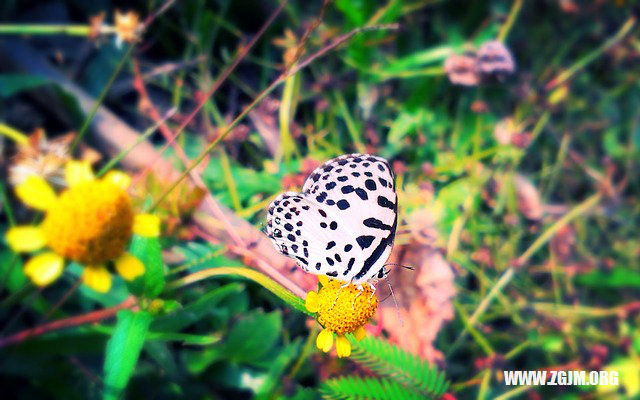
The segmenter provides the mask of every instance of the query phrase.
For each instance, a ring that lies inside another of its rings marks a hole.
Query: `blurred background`
[[[246,1],[187,0],[107,1],[59,1],[3,0],[0,4],[0,374],[0,390],[6,398],[125,398],[273,399],[441,397],[449,399],[636,398],[640,397],[640,302],[638,168],[640,149],[640,46],[636,5],[629,1],[525,0],[472,2],[427,0]],[[392,266],[389,278],[400,307],[396,309],[385,281],[378,284],[379,309],[367,329],[371,336],[414,357],[418,365],[435,367],[447,380],[436,390],[431,383],[414,392],[401,370],[387,370],[363,355],[341,359],[314,349],[318,324],[253,281],[227,275],[182,286],[179,280],[212,267],[247,267],[269,277],[299,297],[317,288],[317,277],[305,273],[276,251],[261,231],[267,205],[283,190],[299,191],[309,173],[327,159],[350,152],[366,152],[388,158],[395,173],[399,199],[398,231],[390,262],[410,266],[413,270]],[[44,288],[32,285],[22,268],[27,259],[11,250],[3,234],[12,226],[40,221],[42,216],[16,198],[14,187],[34,173],[59,188],[63,165],[71,158],[86,160],[95,171],[115,165],[133,177],[129,192],[135,210],[152,208],[162,221],[156,290],[139,292],[117,275],[106,294],[83,285],[81,265],[70,263],[56,282]],[[504,386],[503,370],[618,370],[619,386]],[[127,376],[115,376],[105,348],[121,329],[122,309],[142,310],[151,318]],[[372,381],[400,385],[377,390]]]

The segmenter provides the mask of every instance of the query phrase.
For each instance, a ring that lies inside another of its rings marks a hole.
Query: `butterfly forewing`
[[[270,205],[268,215],[267,232],[279,251],[295,259],[304,270],[316,274],[323,274],[343,281],[357,283],[365,282],[378,275],[390,253],[395,234],[397,215],[397,199],[393,174],[386,160],[372,155],[351,154],[342,156],[329,161],[319,167],[309,176],[304,185],[302,194],[289,192],[283,194]],[[300,224],[299,229],[287,230],[295,227]]]

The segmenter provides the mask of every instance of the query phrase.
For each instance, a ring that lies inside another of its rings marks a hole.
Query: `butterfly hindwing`
[[[268,210],[266,232],[277,250],[295,260],[298,265],[307,272],[318,275],[337,276],[340,268],[339,261],[327,256],[335,243],[331,246],[332,238],[336,236],[336,222],[330,219],[329,215],[314,202],[308,199],[303,194],[292,192],[287,192],[282,194],[271,203]]]

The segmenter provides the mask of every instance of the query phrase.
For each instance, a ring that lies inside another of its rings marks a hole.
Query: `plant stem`
[[[545,87],[546,91],[552,89],[560,85],[574,76],[578,72],[584,68],[613,46],[623,39],[634,27],[636,23],[636,17],[634,16],[629,17],[616,34],[607,40],[600,46],[580,59],[567,69],[563,71],[550,81],[549,81]]]
[[[506,21],[502,26],[498,35],[497,40],[501,42],[505,42],[508,35],[513,25],[519,14],[522,7],[523,1],[521,0],[514,0],[512,7]]]
[[[91,32],[91,26],[87,25],[71,25],[39,24],[0,24],[0,34],[31,35],[49,35],[64,34],[74,36],[89,36]]]
[[[127,148],[121,151],[113,157],[96,173],[96,177],[100,177],[110,170],[114,166],[125,157],[131,151],[139,144],[143,142],[150,136],[164,123],[175,114],[176,110],[175,108],[171,108],[163,118],[150,127],[145,130],[138,138],[134,143]]]
[[[78,326],[97,322],[114,316],[119,310],[133,308],[136,303],[132,295],[120,304],[112,307],[55,321],[24,330],[8,337],[0,338],[0,348],[9,345],[19,343],[32,337],[39,336],[46,333],[66,328]]]
[[[79,143],[89,127],[94,117],[120,72],[126,63],[136,46],[135,42],[130,44],[117,65],[103,89],[83,123],[79,130],[77,135],[70,147],[70,152],[72,153]]]
[[[292,307],[308,315],[313,316],[305,307],[304,300],[300,298],[267,276],[251,269],[243,267],[216,267],[195,272],[184,277],[171,282],[167,285],[166,290],[171,290],[183,287],[208,278],[222,276],[240,276],[251,280],[259,284],[279,297]]]
[[[596,193],[575,207],[557,221],[537,238],[525,252],[514,261],[517,266],[523,266],[534,253],[538,250],[558,231],[567,224],[593,207],[601,200],[601,193]],[[512,279],[515,274],[515,267],[509,267],[503,274],[490,291],[480,303],[469,319],[470,326],[474,326],[479,317],[485,312],[493,300],[500,292]],[[447,355],[451,355],[466,335],[468,331],[467,326],[455,340],[448,351]]]

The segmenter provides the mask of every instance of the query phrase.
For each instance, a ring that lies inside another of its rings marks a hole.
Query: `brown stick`
[[[27,329],[5,338],[0,338],[0,348],[10,345],[18,343],[30,338],[54,331],[77,326],[98,322],[115,316],[118,311],[124,309],[129,309],[135,306],[136,302],[134,297],[130,296],[124,301],[118,305],[100,310],[98,310],[84,314],[63,319],[40,325],[33,328]]]

